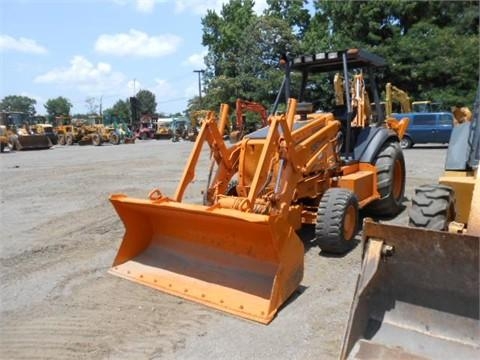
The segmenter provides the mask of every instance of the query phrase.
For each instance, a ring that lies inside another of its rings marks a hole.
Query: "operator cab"
[[[385,119],[377,88],[374,69],[385,67],[387,62],[381,57],[361,49],[353,48],[341,51],[333,51],[297,56],[286,63],[285,95],[297,98],[301,107],[299,114],[301,119],[306,119],[305,109],[318,113],[332,113],[335,119],[340,121],[342,125],[342,131],[345,141],[342,152],[347,155],[354,154],[359,140],[365,138],[359,134],[372,124],[377,124]],[[373,99],[374,112],[371,110],[370,99]],[[311,105],[310,109],[303,104]]]

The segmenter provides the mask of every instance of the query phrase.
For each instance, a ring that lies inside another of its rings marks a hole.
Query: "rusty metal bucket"
[[[479,237],[391,225],[378,224],[367,220],[364,225],[364,236],[366,243],[363,264],[350,314],[348,326],[342,348],[341,359],[470,359],[477,358],[480,351],[479,312],[480,301],[479,268]]]
[[[168,199],[152,200],[133,199],[121,194],[114,194],[110,199],[127,229],[110,273],[115,275],[249,319],[264,323],[269,323],[281,305],[299,285],[303,275],[303,245],[291,226],[277,217],[243,212],[237,210],[176,202]]]
[[[18,140],[20,144],[22,150],[45,149],[51,148],[53,146],[51,141],[48,136],[41,134],[33,134],[35,135],[19,136],[18,135]]]

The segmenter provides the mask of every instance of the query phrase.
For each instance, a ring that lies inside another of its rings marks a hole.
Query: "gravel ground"
[[[192,146],[190,142],[152,141],[129,145],[92,147],[88,146],[55,147],[49,150],[5,153],[0,155],[1,222],[2,238],[0,245],[0,359],[312,359],[334,359],[338,357],[360,263],[360,247],[341,257],[323,256],[317,247],[310,246],[313,231],[306,229],[301,234],[306,247],[305,262],[305,275],[300,288],[280,311],[271,324],[267,326],[244,320],[107,274],[123,236],[124,228],[108,200],[109,194],[119,192],[144,199],[152,188],[159,187],[164,194],[173,195]],[[436,181],[442,171],[447,148],[425,146],[405,151],[407,171],[406,206],[415,186]],[[201,202],[200,191],[205,184],[208,161],[204,156],[195,182],[184,198],[191,202]],[[393,222],[406,224],[405,210]]]

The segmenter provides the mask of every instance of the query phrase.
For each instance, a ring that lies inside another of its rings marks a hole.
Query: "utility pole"
[[[206,71],[204,70],[195,70],[192,72],[198,73],[198,83],[199,91],[199,95],[200,105],[202,101],[202,97],[201,80],[201,75]]]

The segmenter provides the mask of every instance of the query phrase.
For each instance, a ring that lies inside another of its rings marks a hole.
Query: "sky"
[[[124,100],[141,90],[146,89],[156,94],[157,112],[169,114],[186,110],[188,99],[198,95],[198,74],[193,71],[205,69],[203,58],[207,51],[202,45],[202,30],[201,19],[209,8],[219,12],[225,0],[0,0],[0,100],[9,95],[27,96],[36,100],[36,112],[45,115],[44,103],[49,99],[64,96],[73,104],[71,114],[86,113],[90,108],[85,99],[94,98],[94,104],[105,109],[110,107],[120,99]],[[254,7],[258,14],[266,8],[266,0],[257,0]]]

